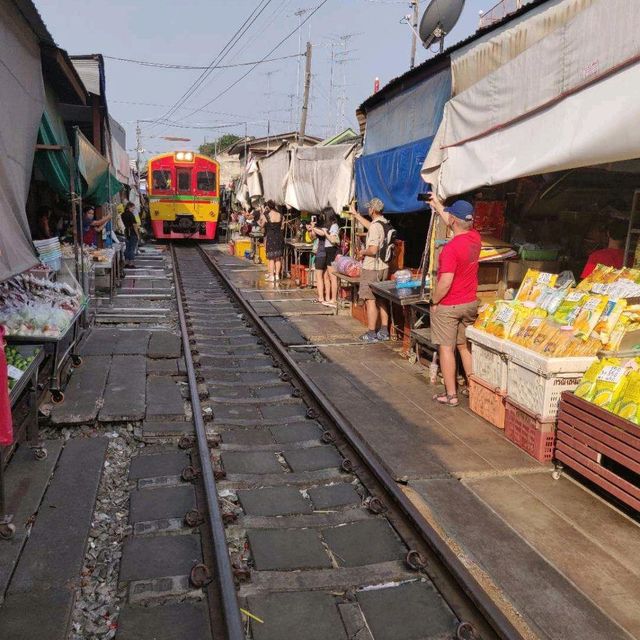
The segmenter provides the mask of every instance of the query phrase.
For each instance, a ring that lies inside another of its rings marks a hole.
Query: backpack
[[[390,223],[376,222],[383,227],[384,233],[384,237],[382,245],[380,247],[378,254],[379,259],[388,265],[394,256],[396,247],[395,248],[395,243],[397,235],[397,232]]]

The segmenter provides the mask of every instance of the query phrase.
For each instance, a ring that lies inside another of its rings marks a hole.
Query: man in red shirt
[[[608,231],[608,244],[607,248],[594,251],[589,256],[586,264],[581,275],[582,279],[588,277],[594,270],[598,264],[614,267],[618,269],[623,268],[624,258],[624,248],[627,232],[628,224],[620,220],[614,220],[609,224]]]
[[[430,204],[453,233],[453,237],[442,250],[439,259],[437,281],[432,296],[432,304],[430,313],[432,338],[433,343],[438,345],[440,364],[446,391],[435,396],[434,400],[447,406],[458,406],[456,386],[456,347],[460,355],[467,378],[472,373],[472,360],[465,333],[466,327],[472,325],[477,317],[479,301],[477,297],[478,281],[478,262],[482,244],[480,235],[473,227],[473,205],[463,200],[456,201],[450,207],[444,207],[432,194]]]

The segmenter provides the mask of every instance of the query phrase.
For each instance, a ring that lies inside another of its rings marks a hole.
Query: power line
[[[197,66],[172,64],[121,58],[113,56],[103,55],[104,58],[122,62],[131,63],[156,68],[176,70],[204,70],[209,69],[209,66]],[[240,67],[285,60],[300,57],[304,57],[304,54],[293,54],[259,61],[249,61],[247,62],[216,66],[216,69],[224,69]]]

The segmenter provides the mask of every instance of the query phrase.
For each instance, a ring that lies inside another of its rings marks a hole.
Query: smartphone
[[[350,211],[350,207],[348,206],[343,206],[342,208],[342,212],[345,213],[351,212]]]
[[[426,193],[419,193],[417,196],[417,200],[421,202],[429,202],[431,199],[432,194],[430,192]]]
[[[317,216],[313,215],[311,217],[311,222],[312,224],[316,224],[317,220]]]

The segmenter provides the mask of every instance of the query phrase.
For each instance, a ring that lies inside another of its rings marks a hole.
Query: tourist
[[[336,258],[339,241],[339,228],[335,211],[330,207],[323,210],[314,223],[306,226],[317,242],[317,247],[315,255],[315,276],[319,302],[327,306],[335,307],[337,303],[337,294],[338,282],[337,277],[329,268]]]
[[[432,294],[432,303],[430,313],[432,342],[438,347],[440,365],[445,387],[444,392],[434,396],[434,400],[443,405],[452,407],[458,405],[456,382],[456,347],[460,356],[467,380],[472,372],[472,358],[466,338],[466,328],[474,323],[477,316],[479,302],[477,296],[479,259],[482,243],[480,235],[473,227],[474,206],[465,200],[458,200],[448,207],[444,207],[432,193],[429,202],[445,223],[453,231],[453,238],[446,243],[439,256],[436,286]]]
[[[268,274],[265,279],[270,282],[279,282],[282,271],[282,260],[284,252],[284,218],[281,212],[277,209],[274,201],[270,200],[265,203],[265,207],[260,218],[260,226],[264,231],[266,256],[268,260]]]
[[[122,222],[124,226],[126,243],[125,250],[125,267],[132,268],[136,268],[134,263],[139,237],[139,228],[135,214],[134,215],[135,206],[131,201],[125,207],[124,213],[122,215]]]

